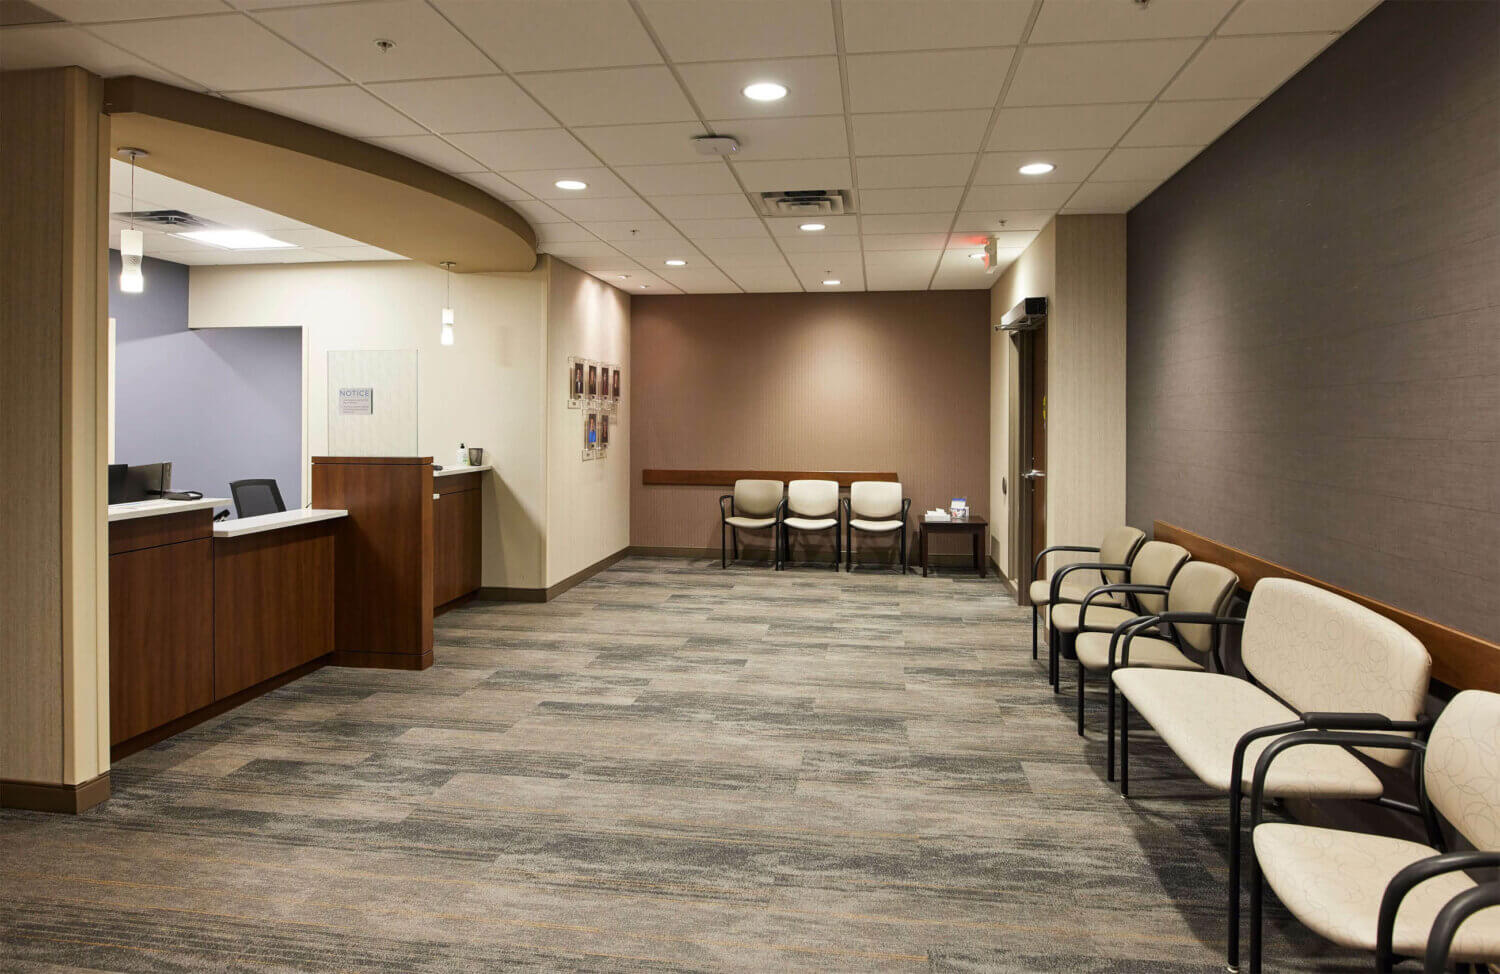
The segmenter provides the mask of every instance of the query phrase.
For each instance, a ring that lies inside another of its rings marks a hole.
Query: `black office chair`
[[[229,484],[236,511],[236,516],[242,518],[286,511],[286,507],[275,479],[251,479],[232,482]]]

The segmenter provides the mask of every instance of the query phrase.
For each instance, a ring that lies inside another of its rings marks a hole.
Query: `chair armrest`
[[[1080,606],[1078,624],[1079,631],[1083,631],[1085,627],[1085,617],[1088,607],[1095,602],[1096,597],[1112,592],[1168,594],[1169,589],[1165,586],[1125,583],[1114,583],[1096,587],[1089,592]]]
[[[1490,882],[1475,886],[1455,896],[1438,913],[1429,934],[1424,957],[1424,974],[1441,974],[1448,970],[1448,958],[1454,938],[1463,922],[1475,913],[1492,906],[1500,905],[1500,882]],[[1471,969],[1478,969],[1479,965],[1471,965]]]
[[[1087,563],[1075,563],[1062,566],[1050,576],[1049,597],[1051,603],[1055,604],[1060,593],[1062,580],[1068,575],[1078,570],[1117,570],[1129,573],[1132,566],[1125,564]]]
[[[1359,712],[1306,712],[1301,714],[1304,724],[1311,729],[1363,731],[1423,731],[1431,725],[1428,720],[1405,721],[1396,721],[1383,714]]]
[[[1212,613],[1188,612],[1165,612],[1158,617],[1160,621],[1168,623],[1185,624],[1222,625],[1244,625],[1245,621],[1243,617],[1231,617],[1217,616]]]
[[[1140,616],[1126,622],[1117,627],[1111,637],[1109,660],[1109,673],[1118,667],[1128,667],[1130,642],[1137,634],[1156,625],[1159,617],[1153,616]],[[1120,650],[1117,663],[1117,646]]]
[[[1500,852],[1486,851],[1459,851],[1437,854],[1408,865],[1392,878],[1384,891],[1378,916],[1376,954],[1378,970],[1390,969],[1378,967],[1379,958],[1393,959],[1393,939],[1394,923],[1400,906],[1406,895],[1416,886],[1429,879],[1453,871],[1500,866]]]
[[[1391,734],[1338,730],[1305,729],[1285,734],[1269,744],[1260,755],[1252,779],[1250,824],[1252,833],[1259,821],[1263,803],[1265,779],[1270,766],[1277,756],[1290,748],[1303,745],[1314,745],[1381,748],[1424,751],[1426,746],[1425,741]],[[1284,727],[1304,725],[1299,720],[1298,724],[1284,724],[1275,726]],[[1346,716],[1367,716],[1363,715],[1341,715]]]
[[[850,497],[842,497],[839,502],[841,511],[842,509],[846,521],[852,519],[852,505]]]
[[[775,513],[775,519],[779,522],[785,519],[788,509],[788,500],[784,495],[778,503]]]
[[[1097,553],[1101,550],[1097,547],[1069,545],[1058,545],[1045,548],[1034,558],[1032,576],[1035,580],[1042,559],[1053,552],[1078,552]]]
[[[733,500],[734,494],[727,494],[719,496],[719,505],[721,509],[721,521],[729,516],[733,516],[734,512]],[[725,501],[730,501],[727,514],[725,510]]]

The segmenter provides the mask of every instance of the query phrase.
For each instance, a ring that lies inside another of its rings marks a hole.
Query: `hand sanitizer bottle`
[[[456,455],[455,466],[464,466],[468,465],[468,459],[467,450],[464,444],[460,442]]]

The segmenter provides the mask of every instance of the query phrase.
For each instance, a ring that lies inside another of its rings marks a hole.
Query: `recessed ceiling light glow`
[[[1019,173],[1025,175],[1043,175],[1051,172],[1056,168],[1053,164],[1045,162],[1036,162],[1024,165],[1019,168]]]
[[[206,229],[172,234],[177,236],[225,249],[238,250],[258,250],[295,248],[296,245],[270,237],[257,231],[234,229]]]
[[[629,279],[630,275],[626,274],[619,274],[616,279],[625,280]]]
[[[753,83],[743,89],[743,94],[749,99],[758,101],[767,102],[780,100],[787,95],[788,89],[779,83],[766,81]]]
[[[666,266],[677,267],[685,266],[687,262],[681,259],[669,259],[664,262]]]
[[[556,188],[572,191],[579,191],[587,188],[587,184],[581,180],[571,179],[562,179],[556,181],[554,184]]]
[[[975,259],[977,260],[982,259],[987,255],[982,251],[980,252],[976,252],[969,254],[970,259]]]
[[[827,279],[822,281],[822,284],[826,286],[837,286],[841,284],[841,280],[837,279]]]
[[[826,229],[826,225],[821,223],[806,223],[799,226],[799,230],[807,232],[814,232],[821,231]]]
[[[641,289],[649,289],[650,285],[647,285],[643,284],[638,286]]]

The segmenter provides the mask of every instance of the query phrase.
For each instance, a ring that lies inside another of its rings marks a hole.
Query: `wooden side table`
[[[988,521],[983,517],[972,515],[964,520],[938,521],[930,521],[923,517],[920,522],[920,536],[919,541],[923,578],[928,576],[930,563],[929,538],[931,534],[967,534],[971,535],[974,569],[982,579],[986,576],[986,562],[984,540]]]

